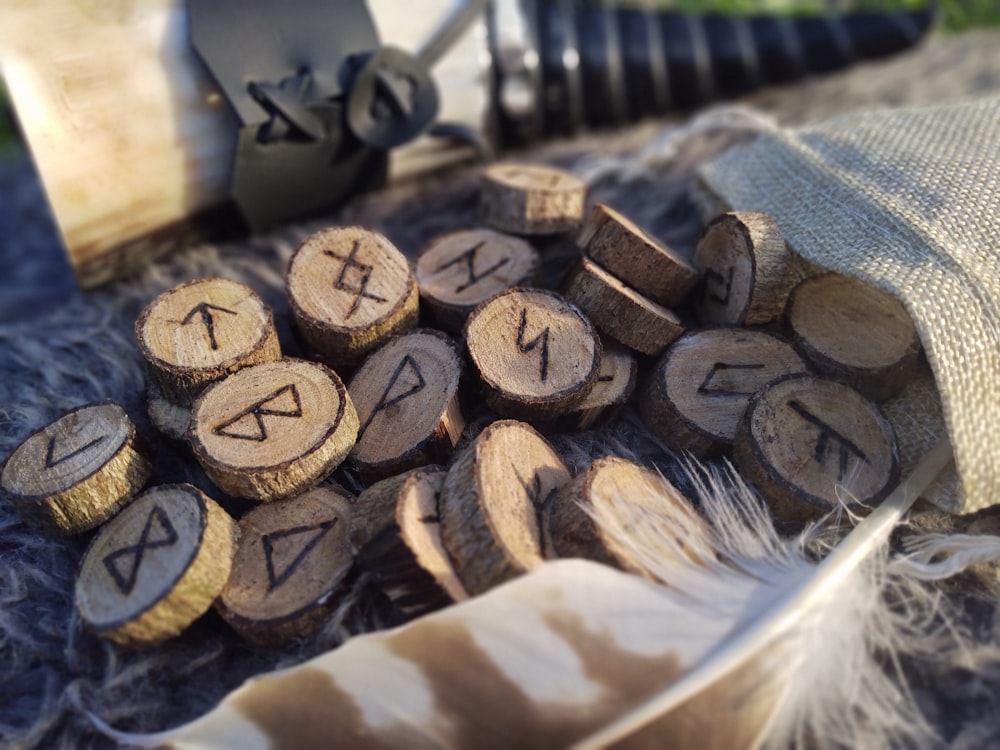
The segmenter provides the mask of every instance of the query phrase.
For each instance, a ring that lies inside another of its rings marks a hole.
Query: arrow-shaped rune
[[[191,322],[197,313],[208,334],[212,350],[218,350],[218,344],[215,335],[214,322],[214,318],[211,311],[214,310],[232,315],[239,315],[234,311],[220,307],[207,302],[201,302],[190,310],[183,320],[181,324],[185,325]]]

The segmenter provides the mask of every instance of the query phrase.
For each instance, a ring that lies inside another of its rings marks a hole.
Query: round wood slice
[[[150,378],[156,382],[163,397],[172,403],[188,408],[206,386],[243,367],[281,359],[281,353],[270,310],[249,287],[226,279],[210,278],[184,283],[156,297],[141,313],[135,324],[135,335],[140,351],[147,362]]]
[[[560,295],[541,289],[515,288],[496,295],[476,308],[470,316],[465,331],[466,344],[472,361],[486,387],[488,404],[499,413],[525,420],[544,420],[571,410],[583,401],[596,382],[601,356],[601,343],[590,321],[573,305]]]
[[[291,260],[286,283],[290,307],[297,327],[307,345],[329,365],[336,367],[353,365],[391,336],[412,329],[417,323],[419,300],[418,286],[406,259],[386,237],[359,226],[329,228],[309,235],[297,249]]]
[[[781,314],[790,291],[798,279],[794,258],[776,225],[768,215],[760,212],[725,213],[708,224],[697,246],[694,263],[704,273],[704,286],[697,304],[697,312],[702,323],[708,325],[757,325],[769,323]]]
[[[359,494],[353,510],[350,538],[355,553],[360,553],[375,539],[395,525],[396,504],[402,487],[414,471],[409,471],[378,481]]]
[[[440,327],[454,333],[460,333],[470,312],[480,303],[496,293],[514,286],[530,284],[539,266],[539,254],[529,243],[519,238],[486,229],[473,229],[455,232],[437,238],[421,252],[416,262],[415,273],[422,299]]]
[[[572,173],[552,167],[512,162],[499,162],[483,168],[479,205],[479,215],[484,222],[500,230],[523,235],[546,235],[578,229],[583,216],[587,187],[584,181]]]
[[[273,500],[298,494],[314,486],[336,469],[353,447],[358,427],[357,415],[345,387],[335,373],[323,365],[299,360],[286,360],[247,368],[208,388],[194,405],[187,437],[199,462],[215,483],[230,495],[259,500]]]
[[[708,525],[679,490],[659,473],[620,457],[610,456],[594,460],[589,468],[559,489],[547,507],[543,520],[543,532],[552,550],[560,557],[580,557],[591,559],[640,574],[645,568],[628,545],[623,545],[606,529],[643,522],[643,514],[666,515],[676,520],[678,536],[675,540],[681,554],[677,562],[689,562],[693,553],[684,540],[694,534],[709,535]]]
[[[602,332],[626,346],[647,355],[658,355],[673,341],[683,333],[683,327],[677,316],[669,310],[647,299],[587,258],[582,258],[567,283],[565,295],[583,310]]]
[[[578,244],[591,260],[640,294],[658,304],[669,308],[683,305],[699,278],[699,274],[692,265],[666,245],[636,225],[629,219],[605,204],[598,203],[593,208],[580,234]]]
[[[115,402],[107,401],[76,408],[27,437],[7,459],[0,473],[0,488],[7,504],[29,525],[57,535],[78,533],[96,527],[111,517],[142,489],[151,474],[151,455],[124,409]]]
[[[700,458],[731,445],[750,396],[770,381],[789,374],[806,374],[809,369],[794,348],[782,338],[762,331],[731,328],[716,328],[692,332],[680,338],[667,349],[641,393],[639,413],[646,426],[675,449],[689,452]]]
[[[228,580],[239,532],[236,523],[223,509],[193,486],[179,484],[155,487],[145,492],[104,527],[91,543],[82,562],[76,588],[76,606],[82,620],[91,631],[122,646],[137,647],[152,646],[178,634],[208,609]]]
[[[473,596],[540,564],[552,552],[545,547],[541,531],[541,518],[547,504],[557,489],[570,480],[570,472],[554,449],[528,424],[508,420],[491,423],[459,457],[448,472],[441,494],[440,510],[442,539],[464,588]]]
[[[555,418],[551,424],[545,423],[545,429],[555,431],[577,431],[590,429],[613,419],[631,396],[636,387],[638,368],[637,359],[630,350],[609,338],[601,337],[602,345],[602,355],[595,384],[583,401],[571,411]]]
[[[835,274],[825,274],[802,282],[793,291],[787,305],[786,318],[794,341],[819,373],[849,385],[874,401],[884,401],[898,394],[916,375],[920,346],[918,334],[904,307],[897,299],[854,278]]]
[[[778,380],[767,385],[751,398],[736,435],[734,450],[737,467],[744,478],[753,483],[769,503],[775,516],[791,522],[803,522],[833,510],[841,504],[854,511],[877,504],[893,489],[899,478],[899,458],[893,429],[878,407],[851,388],[836,382],[811,376],[797,375]]]
[[[458,390],[463,364],[459,348],[447,334],[428,329],[421,329],[394,338],[370,355],[352,377],[348,389],[360,422],[356,444],[351,453],[351,461],[365,477],[382,477],[434,461],[444,462],[449,458],[465,426],[458,399]]]
[[[299,496],[259,506],[245,515],[239,522],[240,538],[229,579],[215,604],[216,610],[245,639],[258,645],[279,646],[292,640],[307,637],[317,630],[333,611],[348,588],[354,559],[349,540],[353,495],[335,485],[321,485]]]

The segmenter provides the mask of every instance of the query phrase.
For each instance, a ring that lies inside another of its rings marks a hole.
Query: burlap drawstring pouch
[[[775,218],[789,245],[811,264],[855,277],[895,295],[903,302],[918,327],[933,377],[914,384],[886,409],[897,429],[905,471],[935,442],[942,418],[953,447],[957,476],[941,479],[926,497],[943,509],[967,514],[1000,502],[1000,184],[1000,98],[955,105],[855,113],[794,130],[769,129],[749,144],[729,150],[699,170],[702,185],[728,209],[766,211]]]

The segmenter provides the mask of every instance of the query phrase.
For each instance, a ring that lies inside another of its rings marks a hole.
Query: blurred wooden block
[[[512,162],[499,162],[483,168],[479,204],[480,219],[498,230],[524,235],[551,235],[578,229],[583,216],[587,187],[585,182],[572,173],[552,167]]]
[[[775,335],[761,331],[732,328],[697,330],[680,338],[667,349],[641,392],[638,411],[645,425],[675,449],[689,452],[700,458],[731,445],[750,396],[770,381],[786,375],[808,373],[808,367],[790,343]]]
[[[293,640],[308,637],[322,626],[348,589],[354,559],[349,540],[353,495],[334,485],[322,485],[295,497],[259,506],[245,515],[239,522],[240,538],[233,561],[231,574],[215,605],[217,611],[243,638],[257,645],[280,646]]]
[[[587,256],[599,266],[651,301],[668,308],[683,305],[699,278],[697,270],[671,249],[620,213],[605,204],[598,203],[593,208],[581,232],[578,243]]]
[[[360,422],[356,444],[351,452],[351,462],[367,477],[382,477],[432,462],[447,462],[465,426],[458,399],[458,390],[463,364],[459,348],[446,334],[429,329],[420,329],[392,339],[368,357],[349,382],[348,390]]]
[[[704,274],[704,287],[696,308],[701,322],[706,325],[761,325],[771,322],[781,315],[790,291],[798,280],[794,257],[773,220],[766,214],[759,212],[724,213],[708,224],[698,244],[694,259],[695,264]]]
[[[354,444],[358,428],[357,415],[346,389],[336,374],[323,365],[299,360],[286,360],[246,368],[209,387],[193,406],[188,438],[196,458],[214,482],[230,495],[264,501],[297,495],[314,486],[329,475],[347,456]]]
[[[881,402],[898,394],[917,374],[920,342],[916,329],[902,304],[889,294],[873,288],[854,278],[835,274],[826,274],[805,280],[794,289],[787,303],[786,318],[794,341],[818,373],[847,384],[869,398]]]
[[[381,234],[361,227],[335,227],[311,234],[301,244],[291,259],[286,284],[290,307],[297,328],[309,348],[327,364],[336,368],[353,366],[393,335],[412,329],[417,324],[419,301],[418,286],[404,255]]]
[[[795,523],[811,520],[842,505],[855,512],[876,505],[896,486],[900,472],[898,451],[892,426],[876,406],[856,391],[837,382],[806,375],[797,375],[778,380],[767,385],[752,397],[737,432],[734,448],[736,463],[741,475],[758,489],[777,517]]]
[[[582,309],[602,332],[629,348],[647,355],[656,355],[684,332],[683,325],[673,312],[647,299],[589,259],[583,257],[567,282],[565,293],[568,298]]]
[[[486,389],[488,404],[501,414],[529,421],[543,421],[575,409],[586,397],[596,382],[601,355],[600,341],[591,323],[577,308],[560,295],[541,289],[514,288],[493,297],[481,305],[470,315],[465,331],[466,345],[471,359]]]
[[[471,595],[479,594],[540,564],[552,552],[546,547],[541,530],[542,513],[557,489],[570,480],[570,472],[555,450],[530,425],[510,420],[495,422],[484,429],[471,445],[461,453],[449,470],[441,494],[440,510],[442,539],[464,588]]]
[[[539,266],[539,255],[531,245],[522,239],[487,229],[473,229],[451,233],[435,239],[420,253],[415,266],[415,275],[419,286],[421,298],[438,325],[443,329],[453,333],[460,333],[470,312],[480,303],[496,293],[512,287],[531,283]]]
[[[151,456],[124,409],[114,402],[107,401],[76,408],[26,438],[8,457],[0,472],[0,487],[5,501],[27,524],[56,535],[74,534],[94,528],[111,517],[142,489],[151,474]]]
[[[228,579],[239,533],[236,523],[223,509],[193,486],[180,484],[155,487],[144,493],[105,526],[88,547],[81,565],[75,591],[76,607],[84,624],[98,636],[128,647],[150,647],[179,634],[210,607]]]

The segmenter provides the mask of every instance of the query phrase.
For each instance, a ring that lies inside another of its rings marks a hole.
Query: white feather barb
[[[816,532],[791,540],[779,539],[756,498],[738,479],[701,474],[700,501],[713,526],[660,493],[660,503],[633,485],[602,524],[625,535],[620,540],[652,581],[579,559],[552,562],[487,594],[392,630],[354,638],[338,649],[299,666],[256,678],[229,695],[215,710],[191,724],[156,735],[110,734],[122,742],[150,747],[167,743],[177,748],[446,747],[617,747],[754,748],[766,743],[780,748],[822,738],[824,747],[915,745],[926,739],[927,727],[873,652],[896,650],[907,635],[907,612],[884,604],[885,584],[893,578],[883,550],[890,530],[951,456],[946,442],[930,453],[913,474],[817,567],[804,549]]]

